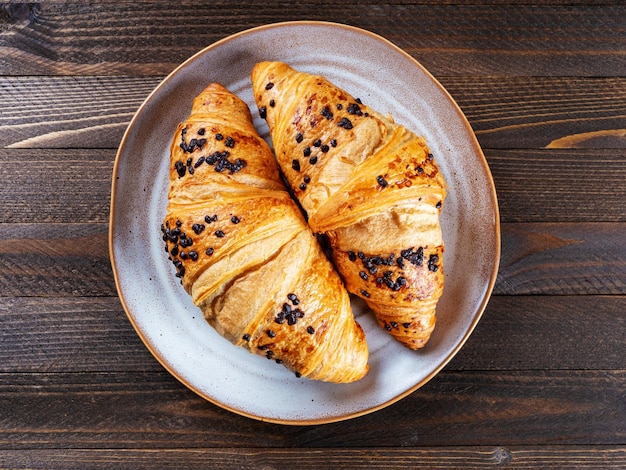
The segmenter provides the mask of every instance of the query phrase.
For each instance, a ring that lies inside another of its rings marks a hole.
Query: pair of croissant
[[[262,62],[253,67],[252,78],[254,95],[260,114],[269,126],[276,157],[256,131],[247,104],[219,84],[211,84],[195,98],[189,118],[178,126],[171,146],[170,183],[166,215],[161,228],[165,248],[186,291],[216,331],[233,343],[287,367],[299,376],[330,382],[353,382],[368,372],[368,351],[364,332],[353,317],[348,291],[364,299],[376,315],[378,324],[409,348],[417,349],[425,345],[435,325],[435,308],[443,288],[443,242],[438,218],[445,195],[445,183],[424,140],[368,107],[321,77],[298,72],[281,62]],[[314,234],[321,234],[328,240],[334,264],[327,258]],[[300,209],[285,187],[281,172],[300,204]]]

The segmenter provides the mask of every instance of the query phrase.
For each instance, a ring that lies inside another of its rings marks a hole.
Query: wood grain
[[[236,448],[345,448],[439,446],[540,445],[621,445],[626,437],[624,417],[623,383],[626,378],[626,371],[578,371],[450,372],[444,371],[417,391],[395,404],[359,418],[320,426],[288,426],[264,423],[237,415],[209,403],[187,389],[166,373],[84,373],[56,374],[0,374],[0,401],[11,413],[3,417],[0,432],[0,449],[19,449],[25,444],[38,449],[185,448],[211,447]],[[532,429],[531,433],[519,430]]]
[[[482,318],[465,345],[445,369],[459,371],[586,370],[623,370],[626,353],[626,296],[493,296]],[[161,367],[140,340],[116,297],[0,297],[0,323],[2,327],[0,347],[0,373],[25,372],[35,373],[44,372],[50,373],[115,371],[124,372],[162,371]]]
[[[37,77],[0,77],[0,146],[22,148],[117,148],[127,125],[143,101],[161,79],[137,77]]]
[[[497,296],[492,297],[478,325],[460,352],[446,368],[450,370],[551,370],[624,369],[626,352],[626,296]]]
[[[273,1],[254,2],[253,6],[221,0],[207,3],[181,2],[165,4],[158,2],[107,2],[87,3],[46,2],[17,7],[3,5],[0,20],[0,75],[164,75],[194,53],[222,38],[252,27],[275,22],[305,19],[340,22],[363,28],[386,37],[418,59],[436,75],[480,75],[559,76],[584,74],[588,76],[625,75],[626,67],[624,60],[625,41],[623,19],[626,15],[625,6],[618,1],[600,8],[596,5],[521,3],[512,8],[501,2],[457,2],[450,4],[396,1],[383,6],[373,1],[334,2],[330,1],[288,3]]]
[[[626,448],[622,446],[551,446],[484,446],[398,448],[378,447],[357,450],[320,448],[306,449],[213,448],[177,449],[73,449],[0,450],[0,460],[9,468],[57,468],[82,470],[86,465],[91,469],[118,469],[122,466],[129,466],[135,469],[153,469],[156,461],[162,469],[180,469],[183,462],[187,470],[212,468],[240,470],[265,469],[311,469],[360,468],[392,470],[445,468],[458,469],[460,465],[466,470],[505,467],[512,469],[547,468],[553,469],[568,468],[621,468],[626,466]]]
[[[626,78],[520,77],[461,77],[441,76],[440,80],[461,107],[475,131],[481,145],[486,149],[518,149],[541,148],[576,149],[609,148],[624,150],[626,144]],[[146,97],[158,84],[162,77],[10,77],[0,77],[0,147],[13,148],[117,148],[128,123]]]
[[[624,150],[596,149],[509,150],[485,150],[486,157],[495,183],[502,222],[569,222],[584,221],[607,222],[612,221],[621,222],[626,220],[626,167],[626,154]]]
[[[76,223],[107,223],[109,218],[112,173],[115,150],[97,150],[61,149],[50,151],[44,149],[38,150],[29,149],[16,151],[0,150],[0,176],[5,182],[0,188],[0,198],[3,202],[4,216],[2,222],[6,224],[37,223],[63,224]],[[50,230],[54,231],[54,225]]]
[[[626,253],[624,246],[626,227],[620,223],[599,223],[587,224],[565,223],[508,223],[502,225],[502,255],[495,292],[508,295],[549,294],[563,295],[584,294],[594,295],[603,294],[626,294]]]
[[[3,326],[0,356],[2,362],[0,372],[18,371],[41,372],[97,372],[105,370],[138,371],[161,371],[162,368],[141,341],[124,312],[120,301],[114,297],[78,297],[74,298],[18,297],[0,297],[0,316]]]
[[[596,149],[536,149],[520,150],[486,149],[485,153],[495,184],[502,222],[626,222],[626,154],[624,150]],[[0,189],[0,197],[5,203],[5,223],[49,222],[54,223],[106,223],[109,219],[111,180],[115,150],[85,149],[0,149],[0,177],[5,182]],[[79,176],[82,184],[75,184]]]
[[[114,295],[116,291],[109,258],[107,228],[105,224],[0,224],[0,295],[9,296],[53,296]]]
[[[442,77],[441,82],[458,102],[471,124],[482,146],[488,148],[626,148],[626,78],[520,77],[513,78],[491,77],[482,77],[478,80],[467,77]]]
[[[625,223],[593,223],[504,223],[501,228],[502,242],[502,254],[494,293],[502,295],[626,295],[626,255],[624,250]],[[87,224],[57,222],[48,224],[32,223],[12,223],[0,224],[0,296],[116,296],[108,250],[108,226],[103,223]],[[67,214],[75,215],[80,212],[70,207]],[[155,236],[161,236],[156,229]]]

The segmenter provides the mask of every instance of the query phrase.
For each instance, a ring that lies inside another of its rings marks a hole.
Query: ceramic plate
[[[499,219],[495,190],[488,166],[466,118],[442,86],[414,59],[388,41],[369,32],[349,26],[320,22],[292,22],[267,25],[235,34],[204,49],[179,66],[149,96],[133,118],[121,142],[114,167],[110,227],[110,253],[119,294],[130,321],[150,351],[181,382],[207,400],[236,413],[266,421],[288,424],[318,424],[350,418],[383,408],[411,393],[432,378],[459,350],[479,320],[493,288],[500,256]],[[258,130],[269,143],[269,132],[254,103],[249,75],[254,63],[265,60],[283,61],[302,71],[323,75],[381,113],[391,113],[396,121],[425,137],[450,187],[441,217],[445,244],[445,291],[439,303],[437,327],[425,349],[410,352],[377,327],[373,315],[358,300],[353,303],[354,314],[366,332],[370,353],[370,371],[365,379],[351,384],[330,384],[298,378],[278,364],[234,346],[219,336],[206,322],[183,289],[163,248],[160,229],[166,206],[168,186],[169,145],[177,124],[188,116],[193,98],[210,82],[217,80],[249,104]]]

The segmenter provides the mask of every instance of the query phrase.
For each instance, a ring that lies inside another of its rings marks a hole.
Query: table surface
[[[512,468],[626,467],[626,6],[620,1],[586,2],[423,1],[419,2],[332,1],[235,3],[222,0],[211,2],[87,2],[0,3],[0,202],[3,214],[0,229],[0,468],[205,468],[478,468],[505,465]],[[112,272],[107,239],[113,162],[125,127],[149,92],[180,63],[206,46],[229,35],[261,24],[301,19],[335,21],[363,28],[386,37],[421,62],[446,88],[464,111],[483,149],[494,178],[501,214],[502,256],[494,292],[478,326],[458,355],[434,378],[398,403],[359,418],[318,426],[284,426],[242,417],[205,401],[165,371],[140,340],[120,304]]]

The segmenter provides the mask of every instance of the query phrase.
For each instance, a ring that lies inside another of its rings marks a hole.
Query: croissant
[[[256,132],[249,109],[243,101],[219,84],[211,84],[194,99],[190,116],[176,130],[171,147],[169,191],[165,217],[161,229],[166,250],[184,287],[209,324],[221,335],[233,343],[285,366],[298,376],[329,382],[351,382],[361,378],[368,372],[368,353],[364,332],[353,317],[349,295],[281,179],[270,147]]]
[[[320,76],[299,72],[281,62],[260,62],[252,70],[253,93],[261,116],[267,122],[278,162],[295,195],[308,216],[308,222],[313,231],[327,237],[335,264],[350,292],[364,299],[375,314],[379,325],[408,348],[417,349],[425,346],[435,325],[437,303],[443,292],[443,242],[439,216],[446,193],[445,181],[425,140],[372,109]]]

